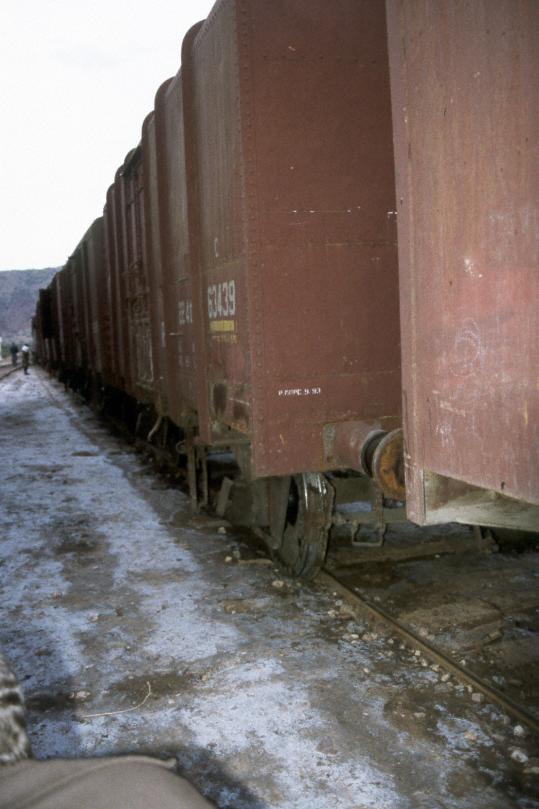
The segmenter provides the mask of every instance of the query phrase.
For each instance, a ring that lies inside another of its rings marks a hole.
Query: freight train
[[[186,465],[193,507],[208,507],[258,531],[281,567],[291,575],[309,577],[323,565],[330,527],[345,523],[353,536],[365,522],[383,532],[387,523],[408,517],[418,524],[452,522],[539,529],[539,444],[537,170],[539,61],[533,39],[539,25],[539,4],[523,0],[516,15],[511,0],[477,0],[473,4],[428,0],[347,0],[218,0],[207,19],[184,36],[179,73],[160,86],[137,147],[128,153],[107,193],[105,207],[37,303],[35,331],[38,359],[101,408]],[[215,486],[211,463],[228,469]],[[338,508],[367,498],[370,508]]]

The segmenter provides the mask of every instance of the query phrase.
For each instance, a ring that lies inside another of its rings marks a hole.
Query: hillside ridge
[[[44,268],[38,269],[0,271],[0,337],[4,345],[11,341],[20,342],[31,339],[31,321],[35,311],[39,290],[47,286],[52,278],[59,268]]]

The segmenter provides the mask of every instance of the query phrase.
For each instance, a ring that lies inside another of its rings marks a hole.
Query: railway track
[[[478,676],[453,660],[445,653],[405,626],[382,607],[376,605],[352,590],[338,578],[331,569],[326,568],[318,575],[318,581],[336,593],[352,607],[358,616],[365,617],[380,623],[387,629],[399,636],[405,644],[418,651],[433,663],[438,665],[462,683],[480,693],[491,703],[496,705],[509,715],[535,733],[539,733],[539,720],[525,708]]]

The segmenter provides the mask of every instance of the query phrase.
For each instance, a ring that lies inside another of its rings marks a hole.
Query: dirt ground
[[[239,809],[419,809],[538,807],[539,752],[536,738],[496,708],[476,701],[467,689],[435,668],[378,626],[354,618],[344,603],[321,585],[284,581],[277,571],[233,530],[191,518],[186,496],[158,477],[131,448],[109,434],[92,414],[37,368],[27,377],[15,372],[0,383],[1,513],[1,598],[0,645],[13,664],[27,695],[31,741],[37,758],[139,752],[176,756],[179,769],[218,806]],[[414,623],[426,605],[417,590],[398,601],[403,585],[389,593],[394,605]],[[384,598],[383,579],[362,581],[373,597]],[[537,582],[537,554],[529,554],[524,575]],[[537,654],[537,634],[527,637],[532,663]],[[441,585],[433,564],[430,600]]]

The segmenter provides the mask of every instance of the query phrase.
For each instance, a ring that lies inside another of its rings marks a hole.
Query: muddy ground
[[[537,807],[539,762],[536,738],[493,706],[477,702],[466,688],[434,668],[382,628],[354,618],[345,604],[319,583],[308,585],[287,581],[238,534],[191,518],[186,496],[157,476],[133,450],[109,434],[93,415],[35,367],[27,378],[16,372],[0,382],[1,514],[1,645],[13,663],[27,695],[31,741],[36,757],[104,755],[130,751],[176,756],[180,770],[220,807],[239,809],[416,809]],[[425,604],[420,591],[430,587],[429,605],[444,576],[431,560],[431,582],[416,580],[413,588],[394,584],[388,597],[413,622]],[[528,553],[518,575],[532,578],[522,584],[527,593],[539,569],[536,553]],[[373,597],[384,598],[383,579],[362,581]],[[531,657],[537,660],[537,635],[532,630],[527,639]],[[475,564],[473,552],[462,565],[467,570]]]

